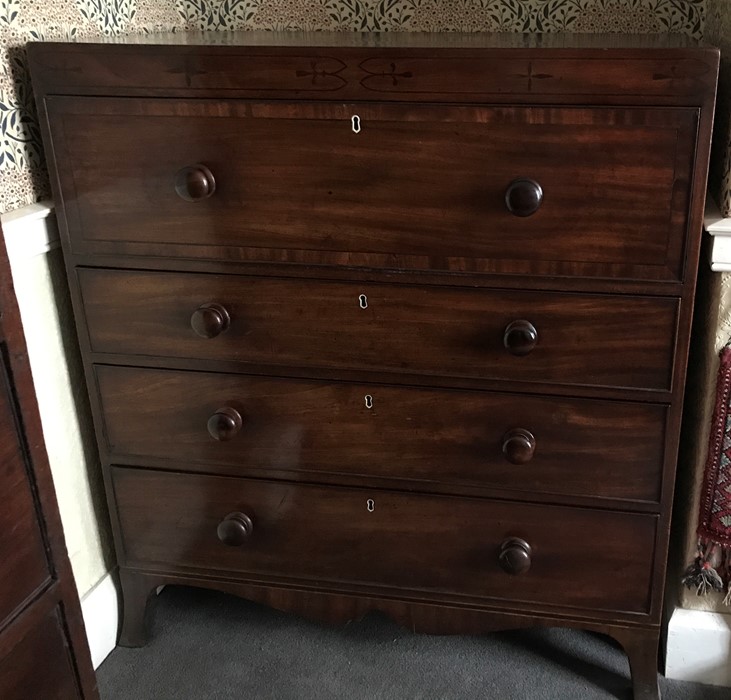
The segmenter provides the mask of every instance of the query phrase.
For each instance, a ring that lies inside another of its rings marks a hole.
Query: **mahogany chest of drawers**
[[[123,645],[142,644],[147,597],[161,583],[215,587],[318,619],[342,621],[379,609],[417,630],[443,633],[568,624],[613,635],[630,657],[636,697],[657,697],[656,665],[672,500],[718,62],[717,51],[677,38],[252,34],[150,38],[139,43],[30,45],[30,55],[110,506],[124,598]]]

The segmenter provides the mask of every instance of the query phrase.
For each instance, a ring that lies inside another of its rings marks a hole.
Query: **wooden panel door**
[[[0,695],[3,700],[61,700],[97,698],[96,684],[82,623],[80,607],[65,547],[17,305],[15,300],[5,248],[0,244],[0,560]]]

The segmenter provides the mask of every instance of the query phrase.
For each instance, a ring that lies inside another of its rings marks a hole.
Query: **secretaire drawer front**
[[[92,352],[233,361],[253,365],[376,371],[521,382],[527,389],[547,383],[660,390],[670,389],[678,300],[667,298],[487,290],[329,282],[203,274],[118,271],[87,268],[78,270]]]
[[[656,280],[681,279],[697,112],[693,109],[521,107],[256,102],[238,101],[75,98],[52,97],[47,100],[57,160],[65,164],[59,179],[74,251],[166,255],[411,269],[596,276]]]
[[[417,592],[459,595],[584,608],[647,613],[656,526],[655,516],[573,508],[411,494],[377,490],[354,489],[114,468],[112,473],[127,565],[168,565],[305,580],[320,588],[347,583]]]
[[[103,411],[107,446],[113,457],[168,459],[174,468],[239,475],[263,470],[352,476],[432,482],[446,489],[459,484],[517,491],[659,502],[666,414],[665,406],[471,391],[456,391],[264,378],[236,375],[103,366],[95,367]]]

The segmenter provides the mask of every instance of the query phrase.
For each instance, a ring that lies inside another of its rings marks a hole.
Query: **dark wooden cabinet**
[[[215,587],[318,619],[344,621],[376,609],[427,633],[475,632],[532,625],[571,625],[614,635],[630,656],[636,698],[654,698],[669,528],[718,64],[718,51],[677,37],[253,34],[154,38],[131,43],[30,45],[30,59],[50,160],[72,293],[103,460],[124,592],[123,644],[143,644],[145,604],[156,585],[174,583]]]
[[[4,243],[0,240],[0,605],[0,696],[5,700],[93,700],[98,697],[77,594],[67,555],[49,467],[20,318]]]

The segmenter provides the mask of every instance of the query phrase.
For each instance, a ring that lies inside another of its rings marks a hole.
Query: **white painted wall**
[[[82,606],[95,668],[115,645],[117,629],[117,595],[109,571],[114,563],[105,497],[75,333],[62,256],[52,207],[48,204],[33,204],[3,215],[1,220],[12,271],[13,281],[23,324],[42,425],[68,552]]]

